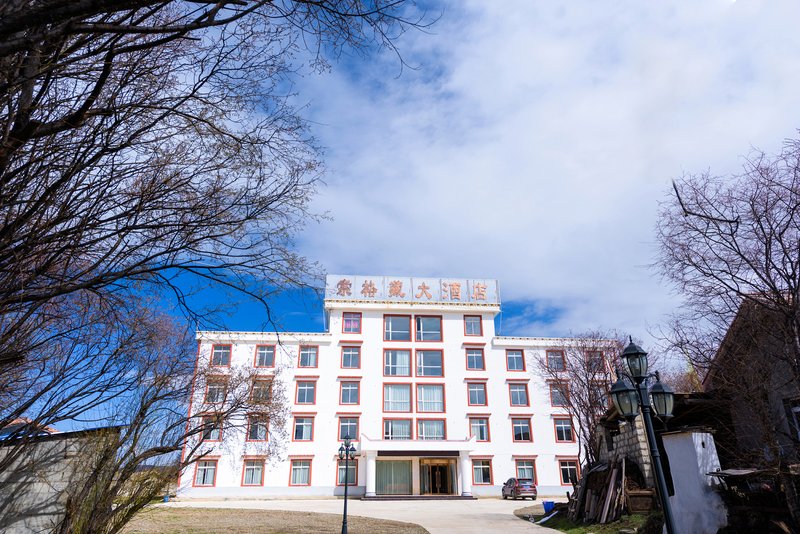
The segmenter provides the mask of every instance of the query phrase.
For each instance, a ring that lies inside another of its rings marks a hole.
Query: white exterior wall
[[[287,447],[282,457],[267,463],[263,487],[245,487],[241,485],[244,454],[259,454],[258,445],[244,442],[244,430],[223,433],[222,443],[214,445],[214,454],[219,456],[215,487],[193,487],[194,465],[181,477],[179,494],[183,497],[247,497],[321,495],[342,495],[344,487],[337,485],[338,413],[359,413],[358,470],[358,486],[349,488],[350,494],[363,494],[367,489],[367,461],[377,453],[364,451],[363,447],[382,449],[378,460],[389,459],[387,450],[459,451],[457,493],[499,496],[502,483],[515,475],[515,457],[534,457],[539,495],[561,495],[572,487],[561,484],[558,458],[577,458],[578,450],[576,443],[556,443],[553,416],[566,413],[562,409],[551,407],[548,385],[532,371],[532,359],[550,348],[561,348],[568,340],[560,339],[495,337],[494,318],[500,309],[498,304],[351,302],[328,299],[325,304],[329,317],[329,332],[316,334],[282,333],[279,337],[281,344],[276,350],[276,366],[285,367],[276,380],[286,387],[292,413],[311,413],[314,417],[313,442],[292,442],[293,416],[287,420]],[[268,333],[232,332],[198,332],[199,359],[209,361],[213,344],[232,344],[231,366],[253,367],[256,344],[277,344],[278,336]],[[412,315],[433,315],[442,316],[442,342],[383,341],[384,314]],[[412,418],[412,430],[415,439],[417,417],[445,419],[446,441],[383,441],[383,418]],[[412,383],[412,413],[387,413],[383,411],[383,387],[384,383]],[[416,384],[444,384],[446,413],[416,413]],[[444,377],[417,377],[413,370],[415,349],[442,349],[444,356]],[[388,348],[412,350],[412,377],[383,377],[383,350]],[[289,486],[291,459],[299,456],[312,457],[311,486]],[[295,376],[317,376],[316,404],[312,405],[295,405]],[[339,402],[341,377],[360,377],[360,404],[342,406]],[[472,485],[471,458],[491,458],[493,485]],[[489,414],[490,442],[480,442],[470,439],[469,414]],[[532,417],[533,443],[513,442],[511,418],[515,415]],[[468,406],[467,383],[468,379],[486,379],[488,406]],[[527,380],[530,407],[510,407],[508,380]],[[466,344],[483,344],[485,371],[466,370]],[[318,368],[297,368],[299,345],[319,346]],[[341,369],[342,346],[361,346],[361,369]],[[506,370],[506,349],[524,349],[527,370],[516,372]],[[342,333],[342,312],[361,312],[361,334]],[[464,336],[464,315],[482,315],[483,336]],[[399,458],[413,461],[414,492],[419,492],[419,458]],[[197,391],[191,409],[193,414],[203,410],[203,391]],[[465,482],[461,472],[468,464],[469,471]]]

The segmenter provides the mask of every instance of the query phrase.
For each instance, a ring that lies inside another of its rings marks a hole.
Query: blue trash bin
[[[544,508],[544,512],[545,514],[549,514],[554,509],[555,503],[554,501],[543,501],[542,503]]]
[[[164,494],[163,501],[164,503],[168,503],[169,501],[169,496],[167,493],[165,496]]]

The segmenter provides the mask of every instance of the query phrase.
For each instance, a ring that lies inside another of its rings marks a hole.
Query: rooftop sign
[[[326,280],[325,298],[333,300],[378,301],[470,303],[500,304],[497,280],[487,279],[433,278],[420,278],[381,276],[327,275]]]

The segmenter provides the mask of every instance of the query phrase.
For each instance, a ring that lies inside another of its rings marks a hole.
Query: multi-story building
[[[534,478],[541,494],[560,494],[569,489],[571,480],[578,477],[579,465],[575,431],[564,407],[567,392],[546,381],[533,369],[533,361],[544,358],[557,368],[563,364],[566,339],[495,336],[495,318],[501,310],[496,280],[445,279],[328,275],[325,300],[326,332],[315,333],[198,332],[198,358],[225,373],[239,367],[255,373],[255,388],[261,382],[284,388],[292,412],[286,423],[286,451],[276,459],[258,453],[259,444],[274,438],[267,422],[256,420],[228,431],[209,432],[205,437],[212,453],[185,471],[180,480],[180,495],[188,497],[340,495],[347,480],[354,495],[500,495],[500,487],[509,477]],[[336,453],[342,439],[352,437],[358,452],[348,471]],[[211,387],[197,388],[190,410],[195,415],[208,409],[209,396],[218,394]]]

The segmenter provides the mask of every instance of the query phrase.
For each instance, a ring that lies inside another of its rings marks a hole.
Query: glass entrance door
[[[451,495],[456,485],[455,478],[456,473],[455,468],[455,460],[445,459],[420,459],[420,493],[431,495]]]
[[[376,461],[376,493],[384,495],[411,495],[412,491],[412,461]]]

